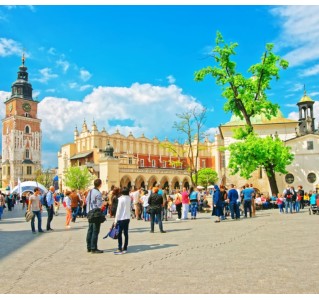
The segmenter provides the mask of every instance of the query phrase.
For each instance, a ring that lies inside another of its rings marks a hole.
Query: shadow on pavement
[[[151,244],[149,245],[136,245],[128,246],[128,253],[136,253],[140,252],[149,251],[155,250],[162,249],[179,246],[178,244]],[[104,252],[112,252],[115,250],[104,250]]]

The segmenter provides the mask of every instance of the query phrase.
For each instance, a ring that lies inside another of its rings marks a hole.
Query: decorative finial
[[[25,59],[25,52],[24,54],[25,49],[23,49],[22,60],[22,64],[24,67]]]
[[[306,88],[304,83],[304,96],[306,96]]]

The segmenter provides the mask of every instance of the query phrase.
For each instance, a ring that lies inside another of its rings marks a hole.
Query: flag
[[[20,178],[18,178],[18,192],[21,200],[22,195],[21,184]]]

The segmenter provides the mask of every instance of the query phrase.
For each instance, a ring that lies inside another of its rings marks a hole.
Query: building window
[[[152,167],[156,167],[156,161],[154,160],[152,160]]]
[[[140,167],[144,167],[144,159],[140,159]]]
[[[164,161],[163,164],[163,168],[166,168],[166,161]]]
[[[9,165],[7,174],[10,176],[10,167]]]
[[[27,159],[31,158],[29,156],[29,149],[26,149],[25,154],[25,158]]]
[[[132,157],[129,157],[129,163],[131,166],[132,162]]]
[[[285,179],[286,183],[291,184],[294,182],[294,176],[293,175],[289,173],[290,174],[286,174]]]
[[[316,174],[314,173],[309,173],[307,177],[308,182],[310,183],[314,183],[316,180]]]
[[[30,127],[27,125],[25,128],[25,133],[28,134],[30,133]]]
[[[32,173],[32,167],[31,166],[27,166],[27,175],[31,175]]]
[[[314,146],[313,141],[307,141],[307,150],[313,150],[314,148]]]

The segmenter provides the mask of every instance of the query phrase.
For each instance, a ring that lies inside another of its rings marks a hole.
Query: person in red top
[[[189,205],[190,200],[189,199],[189,195],[186,189],[186,187],[183,187],[183,190],[181,194],[182,196],[182,219],[184,220],[188,219]]]
[[[278,197],[276,201],[276,205],[277,204],[281,214],[282,213],[284,212],[283,208],[284,200],[285,200],[282,195],[282,193],[281,195],[279,192]]]

